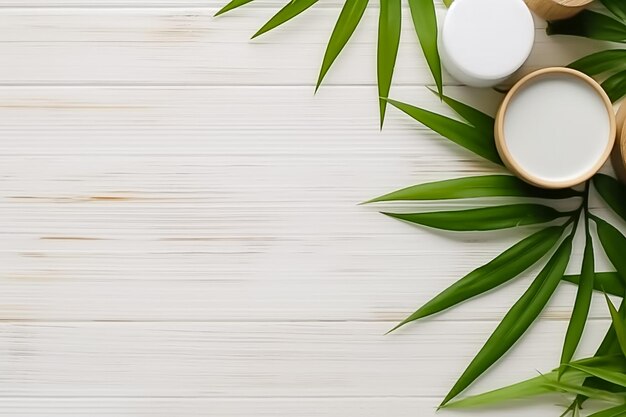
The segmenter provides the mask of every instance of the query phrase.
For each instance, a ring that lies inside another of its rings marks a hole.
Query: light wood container
[[[618,111],[616,119],[617,123],[617,139],[612,154],[612,163],[617,175],[622,182],[626,183],[626,102],[623,102]]]
[[[593,0],[525,0],[526,3],[531,10],[540,17],[547,20],[557,20],[569,18],[573,16],[581,11],[593,2]]]
[[[497,113],[494,133],[498,152],[505,165],[516,175],[530,184],[543,188],[554,189],[572,187],[589,179],[600,169],[609,158],[614,147],[616,132],[616,118],[611,100],[597,82],[582,72],[562,67],[543,68],[526,76],[513,86],[504,99]],[[621,116],[626,118],[626,109]]]

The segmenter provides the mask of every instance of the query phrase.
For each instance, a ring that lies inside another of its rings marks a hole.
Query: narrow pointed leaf
[[[405,324],[442,311],[501,285],[516,277],[529,268],[546,255],[558,241],[562,234],[564,227],[551,227],[540,231],[524,239],[508,249],[490,262],[471,272],[446,289],[415,312],[393,329],[394,330]]]
[[[580,193],[572,189],[554,190],[541,189],[530,185],[514,176],[508,175],[488,175],[484,176],[467,177],[421,184],[406,188],[372,199],[366,203],[389,201],[421,201],[497,197],[555,198],[553,199],[579,197]]]
[[[317,0],[291,0],[278,12],[260,29],[251,38],[255,38],[285,23],[305,11],[319,1]]]
[[[558,377],[557,371],[553,371],[547,374],[538,376],[531,379],[498,389],[451,402],[445,405],[444,408],[468,408],[498,404],[507,401],[523,399],[555,392],[547,383],[550,382],[556,382]],[[560,380],[561,382],[570,383],[578,383],[584,380],[585,374],[581,371],[565,371]]]
[[[625,322],[620,314],[608,297],[605,294],[607,304],[609,309],[612,321],[613,328],[615,332],[619,346],[624,357],[626,357],[626,327]]]
[[[446,7],[450,7],[454,0],[443,0],[443,2]]]
[[[595,413],[588,416],[589,417],[622,417],[626,416],[626,404],[622,405],[621,405],[608,409],[599,411]]]
[[[453,231],[488,231],[549,222],[569,214],[562,213],[550,207],[536,204],[516,204],[502,206],[463,210],[404,214],[382,213],[391,217],[434,228]]]
[[[587,319],[592,297],[595,271],[595,266],[593,244],[591,236],[587,226],[586,235],[586,244],[584,252],[579,285],[577,294],[572,313],[566,334],[561,357],[561,364],[569,363],[572,359],[581,339]]]
[[[623,387],[626,387],[626,374],[619,372],[598,367],[593,367],[576,364],[573,363],[568,365],[568,366],[593,376]]]
[[[569,64],[568,67],[581,71],[591,76],[602,74],[606,72],[613,72],[626,69],[626,49],[615,49],[611,50],[607,50],[591,54]]]
[[[595,274],[593,281],[594,290],[601,292],[606,292],[609,294],[622,297],[626,294],[626,287],[622,280],[616,272],[600,272]],[[578,285],[580,284],[580,275],[565,275],[563,280]]]
[[[616,102],[624,96],[626,95],[626,71],[622,71],[613,75],[605,80],[601,85],[611,100],[612,102]]]
[[[625,254],[626,244],[626,238],[621,233],[621,232],[607,222],[594,216],[593,218],[597,226],[597,230],[600,241],[608,258],[616,269],[617,272],[623,283],[626,283],[626,258]]]
[[[601,3],[612,13],[619,19],[626,22],[626,2],[623,0],[601,0]]]
[[[572,244],[572,237],[568,237],[560,246],[524,294],[512,307],[503,319],[443,401],[442,405],[444,405],[463,391],[505,354],[520,338],[537,318],[552,296],[562,278],[571,256]]]
[[[218,16],[227,12],[254,1],[255,0],[232,0],[218,11],[219,12],[216,12],[214,16]]]
[[[545,382],[557,381],[558,377],[558,369],[554,371],[517,383],[491,391],[467,397],[456,401],[452,401],[444,406],[444,408],[466,408],[491,405],[495,405],[507,401],[527,398],[535,396],[548,394],[554,392],[553,388],[549,387]],[[588,366],[601,366],[605,369],[616,371],[623,371],[623,366],[612,366],[613,358],[598,356],[596,357],[582,359],[573,363]],[[567,367],[560,379],[561,382],[572,384],[579,384],[584,380],[587,374],[576,369]]]
[[[457,144],[488,160],[498,164],[502,163],[493,140],[493,136],[488,136],[482,133],[476,128],[461,122],[429,111],[400,102],[392,100],[388,100],[389,103],[437,133]]]
[[[556,390],[571,394],[583,395],[585,397],[602,401],[617,403],[623,402],[624,396],[619,394],[615,394],[604,390],[588,387],[581,385],[570,384],[557,381],[548,381],[546,385]]]
[[[547,32],[550,35],[566,35],[586,37],[593,39],[626,43],[626,25],[621,22],[606,15],[588,10],[585,10],[569,19],[554,21],[548,23]]]
[[[492,117],[470,106],[445,95],[442,95],[442,100],[458,114],[470,124],[478,129],[482,134],[494,136],[494,131],[495,119]]]
[[[616,213],[623,219],[626,221],[626,186],[621,183],[616,179],[607,175],[602,174],[598,174],[593,177],[593,182],[596,189],[601,196],[612,209]]]
[[[442,69],[437,44],[438,29],[434,3],[434,0],[408,0],[414,27],[424,55],[431,72],[435,81],[439,94],[443,95]]]
[[[326,49],[316,87],[319,88],[320,84],[333,63],[352,35],[359,23],[367,7],[368,0],[346,0],[341,11],[332,33]]]
[[[380,8],[378,34],[377,61],[377,69],[379,100],[380,114],[380,123],[381,129],[383,124],[386,110],[387,101],[385,100],[389,95],[399,45],[401,29],[401,13],[402,11],[401,0],[380,0]]]

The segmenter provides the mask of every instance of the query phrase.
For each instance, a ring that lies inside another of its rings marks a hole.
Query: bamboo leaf
[[[490,262],[469,273],[435,297],[391,330],[392,331],[408,323],[439,312],[499,286],[516,277],[529,268],[546,255],[558,241],[562,234],[564,228],[555,226],[540,231],[524,239],[508,249]]]
[[[377,63],[378,88],[379,96],[380,118],[380,125],[382,129],[385,115],[387,102],[384,98],[388,98],[391,85],[399,45],[401,29],[401,16],[402,8],[400,0],[380,0],[380,8],[378,34]]]
[[[368,0],[346,0],[341,11],[332,33],[326,49],[316,87],[317,91],[323,79],[333,63],[348,41],[354,32],[362,17],[368,4]]]
[[[540,375],[536,377],[498,389],[449,402],[443,408],[468,408],[482,406],[499,404],[505,401],[528,398],[553,392],[553,389],[546,385],[546,382],[559,380],[557,369],[549,373]],[[601,356],[597,356],[590,358],[585,358],[573,363],[585,366],[597,366],[606,369],[618,372],[624,372],[623,362],[616,362],[615,357]],[[560,379],[561,382],[572,384],[579,384],[585,379],[587,374],[576,369],[567,367]]]
[[[493,405],[506,401],[523,399],[555,392],[547,383],[550,382],[555,382],[559,379],[557,371],[553,371],[547,374],[540,375],[531,379],[491,391],[457,400],[446,404],[443,408],[457,409]],[[566,370],[560,380],[567,383],[579,383],[583,381],[585,374],[581,371],[576,371]]]
[[[568,366],[593,376],[623,387],[626,387],[626,374],[603,368],[586,366],[572,363],[567,365]]]
[[[498,153],[493,139],[493,135],[487,136],[474,127],[458,121],[426,110],[393,100],[386,100],[391,104],[411,117],[446,138],[480,156],[488,160],[501,165],[502,163]]]
[[[626,357],[626,325],[621,315],[610,300],[606,294],[605,295],[606,301],[609,309],[612,321],[613,329],[614,329],[619,346],[624,357]]]
[[[567,393],[585,396],[585,397],[608,402],[617,403],[623,402],[625,396],[618,394],[612,393],[604,390],[588,387],[581,385],[570,384],[557,381],[550,381],[545,383],[546,385],[558,391],[561,391]]]
[[[546,223],[570,214],[560,212],[550,207],[536,204],[515,204],[510,205],[463,210],[405,214],[381,213],[391,217],[434,228],[453,231],[482,231],[495,230],[534,224]]]
[[[443,93],[442,69],[437,44],[437,38],[438,34],[436,13],[433,0],[409,0],[409,4],[414,27],[423,52],[436,84],[440,97]]]
[[[626,21],[626,2],[623,0],[601,0],[601,3],[612,13],[618,18],[622,20],[622,21]]]
[[[621,22],[606,15],[588,10],[584,10],[570,19],[553,21],[548,23],[547,31],[548,35],[566,35],[587,37],[593,39],[626,43],[626,25]]]
[[[622,71],[613,75],[605,80],[601,85],[613,103],[622,98],[626,93],[626,71]]]
[[[612,295],[623,297],[626,292],[626,287],[620,277],[616,272],[600,272],[595,274],[593,281],[594,290],[602,292],[604,291]],[[580,275],[566,275],[563,279],[568,282],[579,285],[580,281]]]
[[[572,235],[561,244],[555,253],[524,294],[512,307],[445,398],[442,405],[444,405],[463,391],[507,352],[526,331],[537,318],[548,302],[562,278],[571,256],[572,244]]]
[[[607,50],[591,54],[569,64],[568,67],[581,71],[590,76],[594,76],[608,72],[614,72],[620,70],[626,69],[626,49],[614,49],[612,50]]]
[[[421,184],[409,187],[375,198],[366,202],[367,203],[390,201],[418,201],[441,200],[492,197],[517,197],[540,198],[552,198],[556,199],[563,198],[579,197],[580,193],[572,189],[554,190],[547,190],[534,187],[514,176],[508,175],[488,175],[484,176],[467,177]]]
[[[235,9],[251,2],[255,0],[232,0],[218,11],[218,12],[215,13],[214,17],[218,16],[227,12]]]
[[[577,294],[572,313],[566,334],[561,357],[561,364],[569,363],[572,359],[581,339],[587,319],[593,292],[595,265],[593,245],[592,239],[588,229],[588,225],[586,225],[586,244],[584,252],[579,285]]]
[[[607,204],[611,207],[613,211],[626,221],[626,187],[616,179],[607,175],[602,174],[598,174],[593,177],[593,183],[597,191]]]
[[[492,117],[470,106],[445,95],[440,96],[444,102],[471,125],[478,129],[482,134],[494,136],[495,119]]]
[[[317,0],[291,0],[278,12],[260,29],[251,38],[255,38],[285,23],[305,11],[319,1]]]
[[[626,238],[614,227],[605,221],[593,215],[593,219],[597,226],[597,231],[602,245],[607,256],[615,268],[623,283],[626,283],[626,257],[624,256],[626,245]]]
[[[599,411],[595,413],[588,416],[589,417],[622,417],[626,416],[626,404],[622,405],[621,405],[608,409]]]

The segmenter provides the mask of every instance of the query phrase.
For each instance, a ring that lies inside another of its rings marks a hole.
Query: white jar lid
[[[532,16],[523,0],[455,0],[446,14],[440,37],[440,48],[444,66],[453,77],[469,85],[482,87],[495,85],[508,77],[521,67],[530,54],[534,41],[534,24]]]
[[[598,83],[583,73],[571,69],[558,67],[539,70],[523,78],[509,91],[497,113],[495,135],[499,153],[508,168],[531,184],[546,188],[565,188],[584,182],[595,174],[607,160],[615,141],[616,123],[611,101]]]

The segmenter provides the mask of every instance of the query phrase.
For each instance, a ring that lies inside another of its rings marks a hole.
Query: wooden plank
[[[374,88],[332,87],[313,97],[307,88],[135,88],[17,87],[0,89],[0,133],[5,139],[0,145],[0,161],[4,175],[0,192],[0,317],[6,320],[324,320],[397,321],[461,276],[488,261],[533,229],[484,234],[452,234],[417,228],[380,216],[374,208],[355,205],[361,201],[413,183],[491,172],[497,169],[433,135],[399,112],[391,110],[383,135],[376,129],[377,106]],[[529,274],[481,302],[473,302],[438,319],[499,319],[523,291],[533,274]],[[398,97],[437,111],[446,111],[435,95],[421,87],[402,87]],[[575,288],[563,286],[546,317],[560,321],[568,319]],[[449,92],[491,110],[497,102],[497,94],[452,88]],[[592,317],[607,317],[602,301],[593,308]],[[462,208],[468,205],[449,203],[435,207]],[[575,261],[570,268],[574,273],[580,267]]]
[[[0,68],[0,82],[5,85],[21,84],[44,85],[54,84],[73,85],[312,85],[316,82],[319,65],[338,10],[333,8],[314,8],[293,24],[253,41],[248,39],[274,12],[270,9],[244,9],[230,16],[212,18],[215,9],[120,9],[116,8],[76,9],[49,9],[10,8],[0,10],[0,53],[3,57],[3,64]],[[350,43],[324,81],[328,85],[374,85],[377,11],[369,10]],[[547,38],[542,24],[538,24],[535,49],[522,73],[540,67],[564,64],[606,45],[601,43],[565,37]],[[404,13],[403,34],[394,85],[410,85],[433,84],[413,31],[409,13]],[[446,84],[456,83],[446,77]]]
[[[59,398],[137,397],[270,398],[321,398],[385,397],[438,399],[446,392],[494,327],[496,323],[467,321],[454,323],[426,322],[418,328],[388,336],[382,335],[387,328],[386,323],[333,322],[297,323],[41,323],[0,323],[0,371],[3,377],[0,381],[1,396],[12,398],[21,396]],[[479,381],[473,393],[537,375],[537,371],[547,371],[557,363],[566,323],[543,321],[536,325],[525,340],[491,372]],[[590,353],[609,323],[604,320],[594,322],[580,351],[581,356]]]

